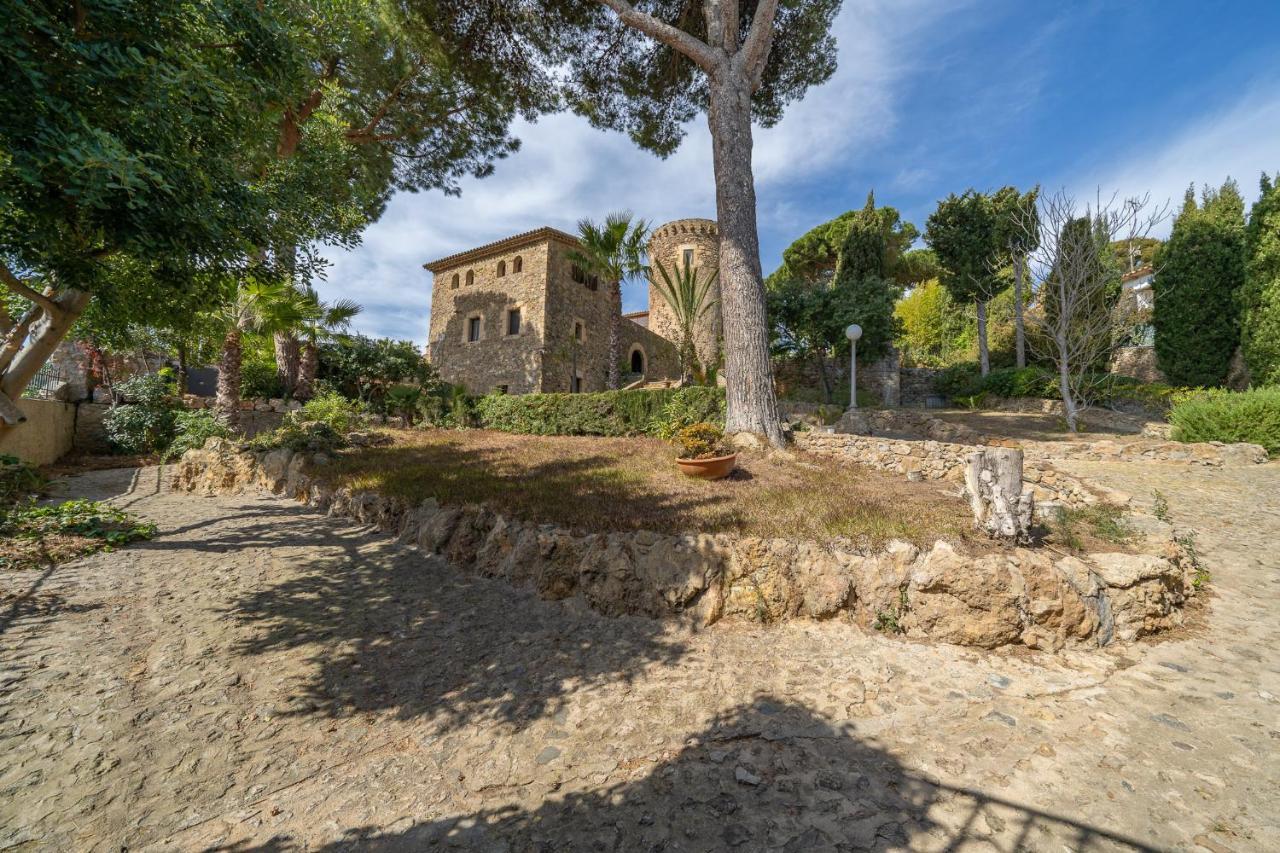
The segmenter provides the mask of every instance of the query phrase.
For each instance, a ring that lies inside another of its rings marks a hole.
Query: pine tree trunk
[[[315,382],[318,375],[318,346],[313,342],[308,342],[303,345],[294,397],[300,400],[309,400],[315,395]]]
[[[621,282],[614,282],[611,287],[611,318],[609,330],[608,353],[607,387],[611,390],[617,390],[620,386],[620,347],[621,325]]]
[[[275,333],[274,338],[274,350],[277,367],[277,372],[281,383],[283,396],[290,399],[295,395],[298,382],[300,363],[300,344],[298,338],[291,333]]]
[[[1025,257],[1014,253],[1014,282],[1016,367],[1020,369],[1026,367],[1025,344],[1025,334],[1023,296]]]
[[[784,444],[770,361],[762,269],[760,264],[752,158],[751,87],[740,73],[726,68],[721,75],[711,76],[708,121],[712,140],[719,234],[720,281],[727,398],[726,433],[745,431],[763,435],[776,447]]]
[[[978,300],[976,304],[977,312],[977,331],[979,352],[980,370],[982,376],[988,375],[990,371],[990,364],[987,331],[987,311],[988,303],[984,300]]]
[[[241,330],[234,326],[225,337],[220,358],[216,398],[216,406],[230,424],[234,424],[239,420],[239,413],[242,354]]]

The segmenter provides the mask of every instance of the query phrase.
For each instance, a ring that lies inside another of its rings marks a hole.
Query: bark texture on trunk
[[[775,447],[784,445],[769,353],[765,293],[759,255],[755,192],[752,165],[751,82],[740,78],[730,67],[711,77],[708,119],[712,138],[720,248],[721,303],[723,322],[727,404],[725,432],[730,433],[744,431],[764,435]]]
[[[1015,329],[1016,367],[1020,369],[1026,367],[1025,344],[1025,333],[1023,299],[1024,273],[1026,261],[1025,256],[1015,253],[1013,258],[1014,268]]]
[[[216,407],[224,415],[228,422],[234,424],[238,421],[239,413],[242,354],[242,334],[240,328],[234,328],[229,331],[224,339],[220,358],[216,397]]]
[[[303,345],[299,366],[298,377],[294,395],[297,400],[310,400],[315,394],[315,384],[318,374],[318,346],[313,342],[308,342]]]
[[[608,354],[607,387],[611,390],[617,390],[620,386],[620,344],[622,299],[620,282],[614,282],[611,287],[611,314],[609,331]]]
[[[17,400],[35,376],[89,305],[91,295],[87,292],[75,289],[68,289],[52,298],[55,315],[41,308],[39,318],[32,323],[31,331],[25,342],[17,341],[20,346],[4,366],[0,377],[0,392],[12,400]]]
[[[986,376],[990,371],[990,364],[987,331],[987,301],[979,299],[976,304],[977,314],[977,332],[981,375]]]
[[[1013,448],[986,448],[969,454],[965,474],[966,492],[974,517],[976,527],[994,538],[1011,543],[1024,543],[1029,541],[1034,505],[1033,497],[1030,491],[1023,488],[1023,452]]]
[[[301,352],[300,343],[297,337],[291,333],[275,333],[274,338],[274,351],[277,367],[277,371],[283,390],[283,396],[290,398],[295,395],[299,375]]]
[[[1059,388],[1064,407],[1065,418],[1069,432],[1078,433],[1079,417],[1079,409],[1071,388],[1071,378],[1069,349],[1065,334],[1061,332],[1054,337],[1058,350]]]

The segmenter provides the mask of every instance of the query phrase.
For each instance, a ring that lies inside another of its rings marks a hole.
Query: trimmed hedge
[[[1261,445],[1273,457],[1280,453],[1280,387],[1268,387],[1242,392],[1219,390],[1198,391],[1186,395],[1176,403],[1169,415],[1173,439],[1184,442],[1198,442],[1219,441],[1230,443],[1245,442]]]
[[[506,432],[541,435],[575,435],[620,436],[661,433],[669,420],[723,423],[725,400],[723,388],[694,386],[680,389],[610,391],[578,394],[560,393],[516,395],[488,395],[474,400],[475,419],[480,427]]]
[[[985,377],[981,376],[976,363],[961,363],[945,369],[934,384],[937,391],[957,400],[980,398],[987,394],[1011,399],[1020,397],[1058,400],[1060,396],[1057,376],[1051,371],[1038,367],[994,369]],[[1144,383],[1133,378],[1108,374],[1098,374],[1090,377],[1090,382],[1093,387],[1091,398],[1094,403],[1106,404],[1121,401],[1131,401],[1160,410],[1167,408],[1179,389],[1160,383]]]

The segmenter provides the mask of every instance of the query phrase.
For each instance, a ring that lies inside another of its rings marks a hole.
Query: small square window
[[[507,335],[519,335],[521,327],[521,312],[519,308],[508,311],[507,318]]]
[[[472,317],[468,319],[467,342],[476,342],[480,340],[481,324],[481,317]]]
[[[683,261],[685,268],[690,268],[693,266],[694,256],[694,250],[691,248],[687,248],[683,250]]]
[[[509,393],[509,385],[505,384],[496,386],[497,393],[505,395]]]

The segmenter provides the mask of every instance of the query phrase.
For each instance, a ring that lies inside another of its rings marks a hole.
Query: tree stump
[[[990,447],[969,454],[965,473],[966,491],[975,520],[975,526],[994,538],[1011,543],[1029,542],[1034,500],[1031,492],[1023,490],[1023,452],[1019,449]]]

